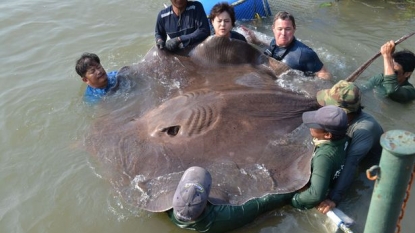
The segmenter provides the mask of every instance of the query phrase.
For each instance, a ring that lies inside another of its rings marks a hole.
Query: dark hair
[[[354,117],[355,116],[359,116],[357,115],[361,114],[363,108],[364,110],[364,106],[360,105],[356,111],[348,113],[348,115],[350,115]]]
[[[89,67],[93,66],[95,64],[93,63],[100,64],[100,59],[96,54],[92,53],[83,53],[81,57],[77,60],[76,64],[75,69],[79,76],[84,77]]]
[[[345,137],[346,137],[346,131],[343,135],[343,132],[342,134],[336,133],[332,133],[331,131],[332,136],[331,140],[334,141],[342,139]]]
[[[211,22],[212,23],[215,17],[224,12],[227,12],[230,16],[232,22],[232,26],[235,26],[235,20],[236,22],[234,7],[225,2],[221,2],[223,3],[218,3],[214,5],[210,12],[209,17],[209,18]]]
[[[281,11],[277,13],[274,18],[273,23],[273,27],[274,25],[276,20],[280,19],[283,20],[287,20],[287,19],[291,21],[294,29],[296,29],[296,25],[295,21],[294,16],[289,13],[285,11]]]
[[[347,134],[347,129],[340,131],[336,130],[322,129],[318,129],[322,131],[320,132],[327,133],[331,133],[332,138],[331,136],[330,140],[333,141],[334,141],[342,139],[347,135],[346,132]]]
[[[393,53],[392,57],[396,63],[400,64],[402,67],[404,72],[413,72],[415,67],[415,57],[414,53],[408,50],[404,50],[397,52]]]

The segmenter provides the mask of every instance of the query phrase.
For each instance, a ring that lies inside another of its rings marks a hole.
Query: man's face
[[[293,39],[294,37],[295,30],[293,26],[292,21],[288,19],[286,20],[278,19],[274,22],[273,27],[273,31],[277,46],[285,47],[289,45]]]
[[[82,80],[90,86],[96,88],[103,88],[107,86],[108,81],[108,77],[104,69],[100,64],[96,63],[95,63],[89,67],[83,78],[82,76]]]
[[[179,9],[183,9],[185,8],[187,4],[187,0],[171,0],[171,2],[173,6],[174,7]]]
[[[319,140],[326,140],[330,139],[330,133],[326,132],[325,130],[321,129],[310,128],[310,133],[313,138],[315,138]]]
[[[397,76],[397,80],[399,84],[401,84],[413,73],[411,72],[404,72],[402,66],[398,63],[394,61],[393,62],[394,66],[393,68]]]

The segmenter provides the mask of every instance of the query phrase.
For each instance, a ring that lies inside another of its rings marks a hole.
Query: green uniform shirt
[[[410,84],[407,79],[403,84],[399,85],[395,74],[389,75],[384,76],[383,74],[379,74],[372,77],[363,85],[362,89],[371,89],[376,86],[380,87],[380,88],[384,95],[388,96],[391,99],[397,102],[403,103],[406,102],[411,101],[415,99],[415,89],[412,84]]]
[[[264,213],[283,206],[289,203],[289,201],[293,194],[289,193],[290,194],[269,194],[263,197],[253,199],[240,206],[226,205],[213,205],[208,203],[202,215],[196,221],[184,222],[177,220],[174,215],[172,209],[167,212],[172,222],[181,228],[203,232],[209,232],[216,233],[227,232],[245,225],[253,221],[260,215]]]
[[[315,147],[311,165],[312,174],[307,188],[304,191],[296,192],[291,201],[292,206],[299,209],[309,209],[314,207],[321,203],[326,197],[331,186],[340,174],[344,164],[348,141],[348,137],[342,138],[344,139],[333,141],[327,141]]]

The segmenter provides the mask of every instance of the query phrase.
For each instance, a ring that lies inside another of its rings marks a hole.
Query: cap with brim
[[[193,221],[197,219],[202,213],[207,203],[210,190],[211,186],[212,179],[210,173],[206,169],[199,167],[189,167],[184,173],[178,185],[173,198],[173,212],[176,219],[180,221]]]
[[[357,112],[361,107],[361,94],[359,89],[354,83],[345,81],[346,80],[342,80],[337,83],[330,89],[325,89],[317,92],[317,99],[318,103],[322,106],[333,105],[343,108],[347,113]]]
[[[338,135],[345,135],[348,125],[347,115],[346,115],[345,111],[338,107],[333,105],[328,105],[330,106],[325,106],[315,111],[304,112],[302,116],[303,122],[307,127],[317,129],[322,129],[328,132]]]

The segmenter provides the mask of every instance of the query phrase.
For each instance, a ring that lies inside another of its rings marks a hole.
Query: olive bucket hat
[[[318,103],[322,106],[330,105],[334,105],[339,107],[343,109],[348,113],[357,112],[361,107],[361,94],[359,89],[353,82],[349,82],[342,80],[337,83],[330,89],[325,89],[317,92],[317,99]]]

